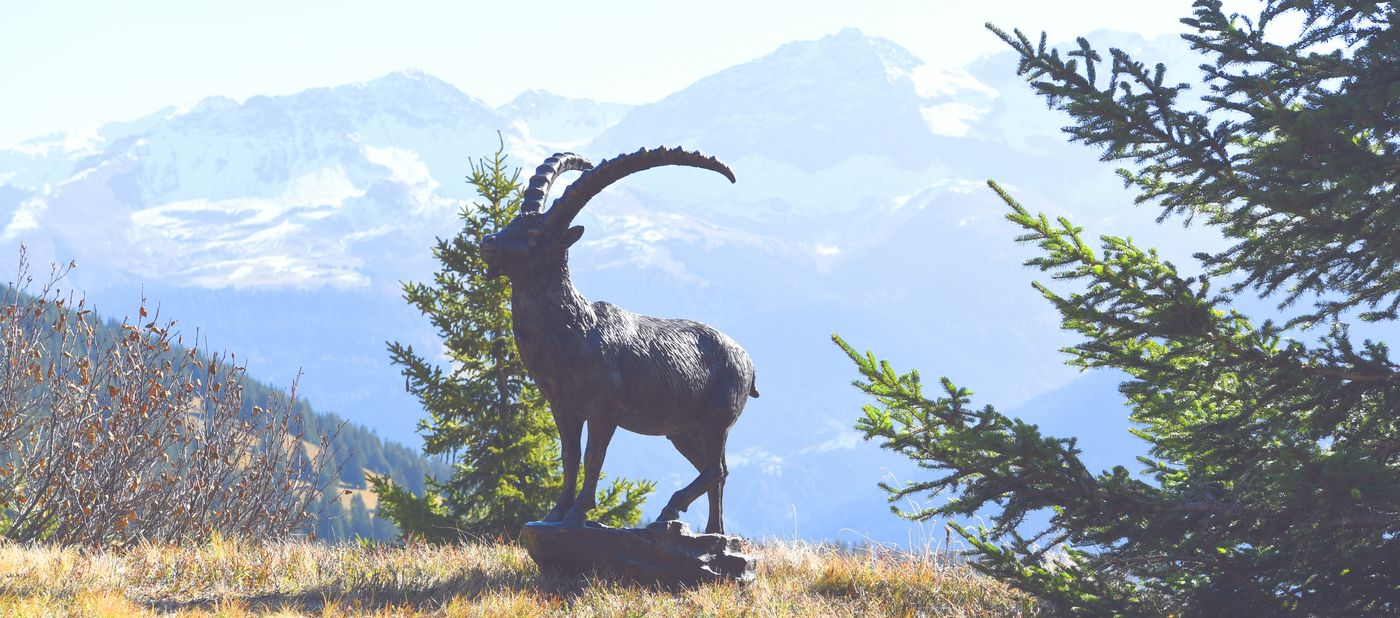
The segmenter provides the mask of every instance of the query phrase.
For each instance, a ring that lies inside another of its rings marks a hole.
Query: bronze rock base
[[[755,578],[756,558],[743,551],[747,543],[742,537],[718,534],[692,534],[684,521],[656,522],[645,528],[625,529],[607,527],[593,522],[577,528],[539,521],[526,523],[522,530],[521,540],[531,557],[542,571],[612,574],[647,582],[688,585],[717,581],[752,582]]]

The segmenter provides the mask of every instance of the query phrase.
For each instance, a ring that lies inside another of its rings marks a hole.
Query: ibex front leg
[[[577,485],[577,476],[580,459],[580,450],[583,422],[582,418],[562,416],[556,413],[555,420],[560,437],[562,466],[563,470],[563,482],[559,496],[554,507],[543,520],[547,522],[561,522],[574,505]]]
[[[615,424],[589,420],[588,425],[588,436],[587,445],[584,455],[584,482],[578,493],[574,506],[568,513],[563,522],[566,526],[580,526],[587,522],[587,513],[596,506],[596,487],[604,460],[607,448],[616,428]]]

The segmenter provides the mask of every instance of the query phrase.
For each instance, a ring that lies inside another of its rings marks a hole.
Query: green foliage
[[[431,283],[404,283],[405,299],[428,317],[443,339],[448,366],[438,366],[402,343],[388,345],[394,363],[401,365],[409,391],[418,397],[429,416],[419,423],[427,454],[449,456],[454,462],[450,479],[428,482],[429,492],[420,498],[397,490],[385,480],[371,481],[380,498],[380,509],[405,532],[431,540],[455,540],[464,535],[492,537],[513,536],[524,522],[543,516],[557,498],[562,482],[558,437],[547,403],[530,378],[513,342],[508,279],[488,277],[478,249],[483,237],[505,227],[517,214],[522,200],[518,169],[508,170],[502,149],[491,158],[472,164],[468,180],[483,201],[462,209],[463,228],[454,238],[438,241],[433,253],[442,265]],[[597,520],[612,525],[634,525],[640,518],[640,505],[655,486],[649,481],[616,480],[597,495]]]
[[[361,494],[352,495],[350,511],[350,520],[357,523],[366,522],[360,525],[368,529],[370,527],[366,525],[370,520],[369,513]],[[356,534],[359,538],[367,538],[366,535]]]
[[[1400,297],[1400,217],[1395,216],[1400,138],[1400,40],[1390,27],[1397,10],[1388,3],[1270,1],[1255,20],[1224,16],[1216,0],[1198,0],[1187,41],[1205,57],[1206,112],[1183,111],[1177,101],[1186,84],[1168,85],[1163,66],[1149,70],[1116,48],[1101,88],[1102,57],[1084,40],[1067,55],[991,28],[1021,55],[1020,71],[1050,103],[1072,115],[1071,139],[1106,147],[1104,158],[1131,164],[1120,173],[1143,201],[1217,227],[1236,242],[1220,254],[1196,254],[1204,272],[1193,276],[1126,239],[1104,235],[1096,252],[1071,222],[1029,213],[995,184],[988,183],[1011,208],[1007,218],[1025,232],[1017,239],[1042,251],[1026,263],[1079,290],[1065,294],[1034,284],[1083,341],[1065,350],[1073,366],[1117,368],[1132,378],[1121,385],[1138,436],[1152,445],[1140,478],[1122,466],[1094,474],[1081,463],[1075,441],[1042,435],[1037,427],[971,403],[971,392],[944,378],[938,395],[925,395],[917,371],[904,374],[835,338],[865,378],[855,385],[874,398],[856,428],[935,473],[933,479],[889,490],[892,501],[914,493],[949,493],[947,502],[903,515],[921,520],[994,511],[990,528],[953,527],[972,545],[978,568],[1075,615],[1374,615],[1400,612],[1400,373],[1383,342],[1352,342],[1345,319],[1395,320]],[[1282,324],[1252,320],[1231,305],[1245,291],[1281,298],[1280,311],[1307,297],[1313,304]],[[1303,32],[1293,44],[1275,44],[1263,31],[1289,12],[1303,18]],[[1016,529],[1035,511],[1052,513],[1047,528],[1026,539]]]
[[[389,479],[372,475],[367,478],[371,488],[378,497],[378,516],[393,522],[405,535],[433,543],[451,543],[461,539],[463,532],[459,530],[457,520],[451,515],[437,493],[417,495]]]
[[[1177,101],[1190,84],[1167,82],[1163,64],[1150,69],[1118,49],[1110,50],[1108,81],[1100,88],[1098,77],[1106,60],[1082,37],[1065,58],[1046,46],[1043,33],[1037,46],[1017,30],[1013,35],[987,25],[1022,56],[1019,70],[1050,105],[1070,113],[1076,124],[1065,129],[1073,141],[1105,147],[1103,159],[1131,161],[1137,168],[1118,170],[1125,182],[1141,191],[1136,201],[1159,203],[1163,215],[1201,216],[1239,242],[1222,253],[1200,256],[1211,275],[1238,273],[1245,277],[1228,288],[1232,293],[1253,287],[1265,295],[1282,292],[1285,307],[1309,293],[1320,295],[1315,310],[1297,318],[1307,324],[1362,307],[1364,320],[1395,320],[1400,303],[1400,247],[1395,242],[1400,222],[1394,215],[1397,105],[1400,100],[1400,38],[1391,27],[1397,9],[1390,3],[1292,0],[1270,0],[1255,20],[1223,14],[1220,0],[1197,0],[1193,17],[1181,21],[1197,31],[1182,36],[1209,61],[1201,66],[1208,88],[1205,112],[1182,110]],[[1287,45],[1270,42],[1289,32],[1265,32],[1289,16],[1303,19],[1303,33]]]

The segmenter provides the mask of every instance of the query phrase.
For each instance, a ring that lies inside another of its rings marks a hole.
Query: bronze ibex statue
[[[693,321],[655,318],[632,313],[605,302],[589,302],[573,287],[568,270],[568,249],[582,237],[583,227],[570,225],[583,206],[604,188],[627,175],[657,166],[678,165],[713,170],[735,182],[732,171],[714,158],[676,148],[644,149],[593,165],[573,153],[559,153],[545,160],[528,182],[519,214],[508,226],[482,240],[480,251],[490,276],[508,276],[512,285],[513,332],[522,360],[550,405],[561,439],[563,490],[545,521],[581,526],[595,503],[596,486],[609,442],[617,426],[644,435],[664,435],[699,470],[698,477],[671,497],[657,521],[675,521],[701,493],[709,493],[709,517],[705,532],[723,534],[722,501],[727,470],[724,452],[728,433],[750,396],[757,397],[754,368],[748,353],[722,332]],[[544,203],[555,180],[569,170],[585,172],[543,213]],[[589,424],[583,484],[575,496],[583,423]]]

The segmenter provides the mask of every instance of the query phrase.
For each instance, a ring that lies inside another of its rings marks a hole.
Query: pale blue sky
[[[630,103],[652,102],[720,69],[761,56],[791,40],[814,39],[850,26],[892,40],[934,65],[957,66],[1003,46],[981,26],[984,22],[1048,33],[1061,40],[1102,28],[1156,35],[1182,31],[1177,19],[1190,13],[1190,0],[1066,0],[1058,2],[995,0],[749,1],[669,2],[653,0],[491,2],[394,2],[250,0],[213,3],[188,0],[135,2],[7,1],[0,14],[0,145],[85,124],[134,118],[168,105],[189,104],[212,94],[242,99],[257,94],[290,94],[307,88],[368,80],[396,70],[415,68],[431,73],[492,104],[504,103],[526,88],[540,88],[567,95]]]

